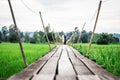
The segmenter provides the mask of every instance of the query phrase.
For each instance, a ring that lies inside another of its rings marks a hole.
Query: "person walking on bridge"
[[[66,45],[67,40],[66,39],[66,35],[64,35],[66,34],[62,35],[62,44]]]

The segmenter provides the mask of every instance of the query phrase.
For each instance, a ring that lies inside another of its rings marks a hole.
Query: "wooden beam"
[[[14,14],[10,0],[8,0],[9,5],[12,17],[15,27],[15,28],[17,32],[17,36],[19,43],[19,44],[21,51],[24,63],[25,67],[27,67],[27,63],[26,59],[22,45],[22,44],[19,31],[17,27],[17,26]]]
[[[50,42],[48,38],[48,37],[45,26],[44,25],[44,24],[41,12],[39,12],[42,24],[44,30],[47,40],[50,50],[51,50]]]
[[[94,34],[96,27],[99,15],[101,7],[102,1],[103,0],[100,0],[98,10],[95,22],[93,30],[90,41],[86,55],[87,57],[90,51],[90,49],[92,42],[92,40],[94,36]]]

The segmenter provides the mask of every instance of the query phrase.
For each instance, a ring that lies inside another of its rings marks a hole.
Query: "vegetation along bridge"
[[[94,62],[83,56],[80,53],[70,46],[66,45],[60,45],[51,50],[51,52],[50,52],[43,57],[38,60],[31,65],[29,66],[21,72],[12,76],[7,80],[120,80],[120,78],[119,78],[108,72]]]

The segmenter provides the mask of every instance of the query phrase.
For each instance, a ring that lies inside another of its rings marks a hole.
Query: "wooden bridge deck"
[[[102,68],[92,61],[83,56],[77,51],[71,47],[66,45],[60,45],[53,49],[50,53],[46,55],[42,58],[38,60],[34,63],[25,69],[21,72],[17,74],[16,74],[8,79],[9,80],[120,80],[120,78],[119,78],[108,72]]]

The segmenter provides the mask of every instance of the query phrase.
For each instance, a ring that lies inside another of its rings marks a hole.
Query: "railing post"
[[[19,31],[17,27],[17,26],[14,14],[10,0],[8,0],[9,5],[12,17],[17,33],[17,37],[19,42],[19,44],[21,51],[24,63],[24,64],[26,68],[28,64],[27,63],[26,59],[22,45],[22,44]]]
[[[98,10],[95,22],[93,30],[90,41],[86,55],[87,56],[88,56],[90,49],[93,37],[94,37],[94,34],[96,27],[99,15],[102,2],[101,0],[100,0]]]
[[[85,22],[80,33],[80,36],[78,38],[77,43],[79,43],[82,35],[82,30],[83,32],[84,27],[86,24],[86,22]]]
[[[44,24],[42,17],[42,16],[41,12],[39,12],[42,24],[44,30],[47,40],[50,50],[51,50],[50,42],[48,38],[48,37]]]

